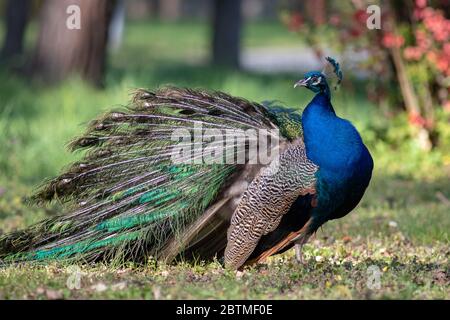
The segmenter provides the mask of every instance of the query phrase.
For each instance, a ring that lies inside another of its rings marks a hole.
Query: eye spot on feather
[[[82,147],[80,148],[93,146],[99,143],[99,139],[96,137],[86,137],[79,139],[74,145],[77,147]]]
[[[113,153],[109,150],[101,150],[103,149],[100,150],[96,152],[95,152],[94,156],[97,157],[106,157],[111,155]]]
[[[219,116],[223,114],[220,110],[214,109],[210,111],[209,110],[208,115]]]
[[[140,91],[139,99],[144,100],[151,98],[154,95],[147,91],[142,91],[141,93]]]
[[[124,115],[124,113],[118,112],[114,112],[112,113],[111,114],[111,119],[116,119],[114,120],[121,119]]]
[[[105,124],[101,123],[99,123],[95,126],[95,130],[100,131],[105,129],[106,128]]]
[[[196,113],[194,110],[190,109],[184,109],[180,111],[179,110],[179,114],[188,115],[192,115]]]

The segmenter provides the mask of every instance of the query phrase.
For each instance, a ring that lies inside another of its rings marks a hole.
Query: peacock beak
[[[306,78],[308,79],[302,79],[297,82],[294,84],[294,88],[298,87],[299,86],[307,87],[305,86],[307,86],[310,79],[311,78]]]

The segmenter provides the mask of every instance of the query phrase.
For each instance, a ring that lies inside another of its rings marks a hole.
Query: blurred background
[[[358,234],[392,231],[393,220],[405,235],[421,241],[448,241],[450,197],[450,98],[449,94],[450,72],[450,0],[369,1],[363,0],[109,0],[0,0],[0,228],[4,233],[58,212],[57,206],[43,209],[26,206],[24,199],[43,179],[56,175],[62,167],[81,155],[68,153],[64,147],[71,138],[82,132],[84,124],[102,112],[126,104],[133,89],[140,87],[153,89],[164,84],[215,89],[256,101],[277,100],[301,110],[313,96],[311,92],[293,89],[293,83],[303,76],[303,72],[323,68],[325,55],[336,57],[343,67],[344,82],[333,94],[333,103],[338,114],[350,120],[357,126],[375,158],[375,177],[362,206],[363,214],[355,215],[341,223],[341,228],[356,226]],[[368,28],[367,20],[376,25],[379,17],[380,28]]]

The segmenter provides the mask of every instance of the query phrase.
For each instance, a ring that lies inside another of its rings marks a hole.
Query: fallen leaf
[[[349,236],[347,235],[342,238],[342,239],[344,243],[348,243],[352,241],[352,238]]]
[[[108,288],[105,284],[100,282],[101,283],[94,284],[96,285],[91,286],[91,289],[96,291],[99,292],[103,292],[107,290]]]
[[[398,223],[394,221],[392,221],[392,220],[388,222],[389,227],[393,228],[397,228],[398,227]]]
[[[442,285],[446,284],[448,282],[446,274],[443,270],[435,270],[433,273],[433,279],[435,283]]]
[[[45,289],[46,297],[50,300],[58,300],[63,298],[63,294],[61,290],[57,290],[47,289],[46,291]]]
[[[45,293],[45,289],[41,287],[39,287],[36,289],[36,293],[39,294],[44,294]]]

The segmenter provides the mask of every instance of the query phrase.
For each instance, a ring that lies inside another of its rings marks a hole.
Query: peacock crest
[[[333,86],[336,91],[337,89],[341,83],[343,78],[343,74],[339,63],[333,58],[329,56],[325,58],[328,63],[325,66],[322,72],[331,82],[336,82]]]

